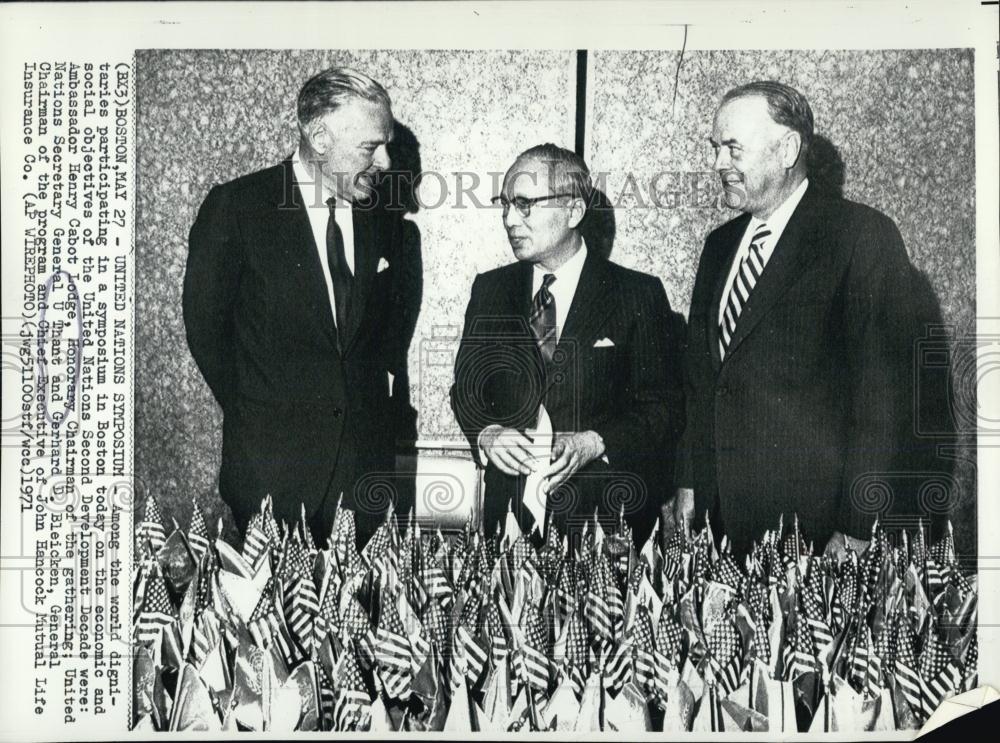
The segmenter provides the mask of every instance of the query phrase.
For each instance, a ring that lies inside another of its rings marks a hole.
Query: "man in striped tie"
[[[683,465],[674,507],[676,518],[687,520],[709,513],[737,550],[745,550],[784,514],[797,514],[807,537],[839,554],[864,546],[873,518],[889,509],[898,514],[916,513],[909,496],[885,478],[908,470],[906,436],[912,429],[911,355],[917,327],[909,282],[913,271],[897,227],[889,217],[862,204],[852,203],[810,181],[806,168],[813,137],[813,113],[803,94],[780,82],[758,81],[728,91],[717,110],[710,139],[726,205],[743,213],[709,234],[698,269],[691,302],[685,376],[687,426],[682,445]]]
[[[551,517],[559,531],[579,534],[582,523],[596,512],[613,527],[621,511],[633,530],[633,538],[641,545],[650,533],[666,495],[672,457],[681,422],[679,355],[673,351],[669,302],[659,279],[617,266],[587,244],[581,231],[594,191],[588,167],[581,157],[551,143],[525,150],[506,173],[501,192],[495,199],[516,262],[478,275],[473,283],[452,389],[452,407],[478,461],[486,468],[483,515],[487,535],[503,522],[509,502],[527,534],[536,526],[540,534]],[[540,508],[522,507],[527,474],[537,470],[544,472],[544,522]],[[531,431],[538,425],[542,405],[555,433],[550,455],[532,448]]]

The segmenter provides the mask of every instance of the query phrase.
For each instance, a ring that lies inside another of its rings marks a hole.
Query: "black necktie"
[[[549,287],[557,278],[552,274],[545,274],[541,286],[532,301],[529,324],[545,362],[551,364],[557,341],[556,334],[556,310],[555,299],[549,291]]]
[[[349,328],[348,320],[351,304],[351,297],[353,286],[353,276],[347,263],[343,236],[340,228],[335,219],[335,200],[332,196],[326,202],[329,208],[329,217],[326,234],[326,244],[328,263],[334,290],[336,320],[340,341],[346,342]]]

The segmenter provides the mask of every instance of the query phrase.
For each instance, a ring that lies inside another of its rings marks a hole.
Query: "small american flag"
[[[619,634],[624,622],[624,603],[619,589],[614,580],[608,558],[595,560],[595,567],[590,576],[591,582],[585,605],[585,613],[594,633],[602,640],[611,641]]]
[[[194,618],[189,656],[193,664],[200,668],[212,648],[216,646],[221,636],[221,626],[213,607],[214,599],[214,589],[219,569],[219,563],[214,551],[209,549],[203,554],[197,576],[198,581],[195,596]]]
[[[708,642],[709,657],[715,677],[720,688],[727,694],[738,688],[740,681],[740,674],[742,667],[740,653],[741,644],[739,635],[730,618],[725,617],[718,621],[709,633]]]
[[[914,713],[919,713],[922,707],[921,700],[921,679],[917,669],[917,664],[915,650],[915,636],[907,614],[899,611],[896,615],[895,650],[894,675],[897,687]]]
[[[810,552],[806,543],[801,534],[797,514],[793,518],[793,525],[792,529],[785,538],[782,544],[782,553],[786,563],[790,565],[795,564],[800,556],[809,554]]]
[[[646,606],[640,605],[637,609],[633,625],[629,631],[629,636],[633,650],[633,659],[635,679],[639,686],[649,693],[655,689],[655,680],[657,673],[654,656],[656,649],[653,626]]]
[[[438,602],[431,600],[427,605],[421,618],[423,626],[428,630],[431,641],[436,647],[442,658],[448,650],[450,633],[450,618]]]
[[[957,568],[958,563],[955,546],[952,522],[948,519],[946,533],[943,539],[935,545],[931,552],[936,561],[946,573]]]
[[[549,660],[549,642],[548,629],[535,603],[530,601],[525,606],[522,614],[521,625],[524,641],[521,651],[521,656],[525,669],[525,674],[528,685],[539,690],[544,690],[548,687],[550,677]]]
[[[194,553],[200,559],[209,547],[209,535],[207,525],[202,511],[196,502],[192,501],[193,509],[191,521],[188,531],[188,538]]]
[[[283,608],[285,618],[290,629],[303,645],[310,645],[314,636],[313,621],[320,608],[315,584],[312,577],[313,566],[306,548],[302,543],[299,537],[297,533],[290,539],[286,540],[287,545],[281,567],[280,579],[283,590]]]
[[[320,728],[325,731],[333,730],[335,725],[334,716],[334,711],[336,696],[334,689],[334,684],[330,675],[324,664],[318,664],[320,669],[319,678],[320,716],[321,719]]]
[[[259,513],[253,515],[251,519],[247,530],[242,553],[247,562],[251,566],[255,566],[261,556],[268,547],[269,541],[262,527],[262,517]]]
[[[945,577],[943,572],[937,562],[928,554],[924,563],[924,584],[927,595],[936,607],[939,606],[941,597],[945,584]]]
[[[857,689],[863,689],[866,681],[870,656],[872,649],[869,629],[867,625],[862,625],[855,629],[851,651],[849,658],[848,679],[852,681]]]
[[[850,551],[846,560],[838,567],[835,579],[837,601],[832,608],[834,623],[841,629],[845,627],[857,604],[859,591],[858,582],[858,560],[856,552]]]
[[[978,639],[977,632],[974,630],[965,654],[963,665],[963,689],[968,690],[975,688],[978,672]]]
[[[339,610],[341,582],[336,575],[330,575],[314,623],[314,638],[313,647],[319,647],[329,633],[337,637],[340,633],[342,624]]]
[[[921,706],[925,715],[930,716],[946,696],[956,693],[961,687],[962,677],[957,663],[947,648],[938,638],[933,628],[929,633],[920,656],[918,672],[920,678]]]
[[[886,616],[874,644],[874,652],[880,661],[882,674],[888,678],[894,676],[896,649],[896,625],[893,617]]]
[[[177,617],[177,612],[169,598],[165,581],[155,562],[152,571],[149,577],[140,613],[136,625],[136,638],[139,643],[148,644],[158,642],[164,629],[172,624]]]
[[[136,530],[136,538],[140,545],[140,553],[145,545],[151,546],[154,554],[165,544],[166,538],[162,514],[154,497],[150,494],[147,499],[144,515]]]
[[[398,548],[398,531],[395,525],[395,520],[390,513],[387,518],[377,529],[362,551],[362,557],[368,565],[376,568],[381,571],[385,570],[387,566],[391,566],[393,570],[397,570]]]
[[[446,611],[453,605],[453,590],[448,581],[445,570],[435,555],[429,555],[421,572],[421,576],[428,598],[433,602],[440,603],[441,607]]]
[[[747,590],[746,604],[754,625],[752,646],[749,653],[767,666],[770,662],[770,642],[767,631],[771,612],[766,593],[767,589],[761,583],[751,583]]]
[[[375,632],[375,655],[379,666],[387,695],[394,698],[405,699],[409,698],[412,676],[412,652],[394,596],[383,599],[379,625]]]
[[[464,625],[460,625],[456,632],[456,640],[465,656],[466,662],[466,677],[470,685],[474,685],[479,679],[484,669],[488,656],[486,651],[475,638],[472,632]]]
[[[556,586],[556,595],[559,612],[562,617],[566,617],[573,611],[577,603],[575,575],[572,562],[564,559],[561,563],[558,574]]]
[[[485,626],[489,642],[490,656],[494,668],[503,662],[509,651],[509,646],[503,620],[496,601],[503,599],[489,600],[485,610]]]
[[[736,562],[729,550],[726,550],[715,564],[712,571],[713,576],[716,581],[729,586],[734,589],[739,589],[743,580],[743,575]]]
[[[342,618],[342,623],[349,635],[353,640],[358,641],[368,636],[371,630],[371,622],[368,614],[360,603],[356,595],[352,594],[347,598],[346,607],[343,607]]]
[[[625,685],[634,678],[633,657],[633,647],[629,640],[625,639],[613,646],[609,645],[604,646],[612,650],[607,653],[603,668],[603,686],[613,695],[617,695]]]
[[[334,729],[341,732],[361,730],[365,728],[365,721],[370,714],[371,698],[366,687],[359,666],[355,649],[349,645],[344,651],[343,662],[339,665],[334,693],[334,703],[333,707]]]
[[[785,681],[790,681],[802,673],[816,671],[818,665],[812,650],[813,642],[807,621],[800,610],[792,616],[790,630],[791,636],[785,638],[785,644],[783,657],[785,676]]]
[[[882,685],[882,663],[880,658],[877,654],[871,638],[871,632],[868,631],[865,638],[867,646],[867,665],[864,676],[864,682],[862,690],[863,694],[869,697],[874,698],[878,697],[881,692]]]
[[[578,698],[582,695],[588,672],[588,646],[586,630],[579,611],[573,610],[568,618],[567,637],[564,664],[568,677]]]
[[[301,655],[278,608],[275,595],[276,591],[274,578],[270,577],[267,582],[258,602],[248,621],[248,629],[255,644],[263,650],[268,650],[275,644],[286,665],[290,668],[300,659]]]
[[[337,512],[332,532],[333,548],[344,577],[354,574],[362,565],[363,561],[357,550],[357,541],[355,515],[352,510],[341,508]]]
[[[671,665],[675,666],[683,648],[684,630],[676,619],[670,605],[663,605],[657,627],[656,644],[658,652],[664,656]]]
[[[536,556],[535,550],[526,537],[522,535],[514,542],[510,552],[510,562],[511,572],[514,576],[520,571],[526,562]]]
[[[833,641],[833,635],[825,614],[822,597],[816,586],[811,584],[805,587],[801,594],[801,607],[812,638],[814,654],[821,654]]]

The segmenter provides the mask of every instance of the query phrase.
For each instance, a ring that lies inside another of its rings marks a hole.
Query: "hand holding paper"
[[[550,489],[548,478],[552,465],[545,466],[550,460],[553,453],[553,434],[551,421],[545,407],[541,404],[536,428],[528,431],[532,441],[530,448],[539,466],[527,477],[523,498],[523,502],[538,524],[546,524],[545,518],[547,495]]]
[[[535,454],[537,450],[530,438],[515,429],[503,427],[499,425],[490,425],[480,435],[479,442],[484,456],[498,468],[503,473],[514,476],[521,474],[527,475],[536,469]]]
[[[546,488],[549,493],[558,487],[580,469],[604,454],[605,448],[603,440],[594,430],[573,433],[561,433],[556,436],[552,448],[552,461],[546,472]]]

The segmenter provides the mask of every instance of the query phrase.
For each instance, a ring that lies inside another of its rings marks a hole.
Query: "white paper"
[[[540,532],[544,529],[547,498],[546,481],[549,470],[548,464],[550,460],[554,435],[550,418],[544,406],[540,405],[537,424],[535,429],[530,429],[526,432],[533,442],[531,448],[537,462],[536,468],[526,479],[523,502],[534,518]]]

